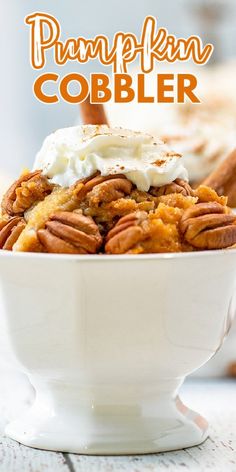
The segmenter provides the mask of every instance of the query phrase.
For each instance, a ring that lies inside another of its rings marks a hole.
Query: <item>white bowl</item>
[[[183,405],[178,396],[178,390],[185,377],[207,361],[220,346],[228,330],[235,310],[233,297],[236,274],[236,250],[175,254],[124,256],[73,256],[0,252],[0,283],[3,300],[3,318],[4,334],[8,338],[15,361],[20,369],[27,374],[36,391],[36,399],[29,411],[7,426],[6,435],[24,444],[39,448],[90,454],[115,454],[148,453],[183,448],[199,444],[207,437],[208,429],[206,420]]]

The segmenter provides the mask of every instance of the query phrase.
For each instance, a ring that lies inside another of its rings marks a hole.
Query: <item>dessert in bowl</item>
[[[0,223],[0,248],[17,252],[30,252],[84,254],[106,253],[104,254],[182,252],[199,250],[228,248],[236,244],[236,217],[227,206],[227,197],[219,196],[212,188],[202,185],[194,190],[188,183],[186,170],[182,163],[182,156],[172,150],[160,140],[155,139],[148,134],[117,128],[110,128],[106,125],[96,126],[92,125],[68,128],[57,131],[46,139],[36,159],[33,171],[24,173],[9,189],[2,199],[2,217]]]
[[[27,374],[36,391],[36,399],[29,411],[6,427],[6,435],[27,445],[39,448],[93,454],[119,454],[156,452],[192,446],[203,441],[208,434],[207,421],[183,405],[177,394],[184,377],[208,360],[220,346],[229,328],[234,312],[234,290],[236,271],[236,217],[227,206],[227,200],[205,185],[193,190],[188,183],[181,157],[161,142],[145,134],[101,126],[85,126],[58,131],[47,139],[37,157],[33,171],[23,175],[8,191],[3,198],[0,236],[1,252],[1,288],[3,297],[5,332],[19,368]]]

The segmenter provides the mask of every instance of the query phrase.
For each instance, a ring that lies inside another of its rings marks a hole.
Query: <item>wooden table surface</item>
[[[106,472],[162,472],[167,471],[172,472],[196,472],[236,472],[236,381],[224,379],[210,380],[191,379],[187,381],[182,388],[181,398],[192,408],[198,411],[207,417],[211,425],[210,430],[210,437],[200,446],[179,451],[141,456],[115,456],[111,457],[85,456],[50,452],[33,449],[23,446],[5,437],[3,431],[7,416],[9,416],[8,408],[4,402],[4,395],[0,395],[1,428],[0,447],[0,472]],[[16,408],[20,408],[19,403]]]

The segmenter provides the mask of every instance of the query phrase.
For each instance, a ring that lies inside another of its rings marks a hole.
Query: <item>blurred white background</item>
[[[110,38],[117,30],[131,31],[139,35],[143,20],[146,15],[151,14],[157,17],[160,25],[168,28],[169,32],[185,36],[192,34],[200,34],[206,42],[213,40],[215,44],[215,51],[213,59],[220,60],[225,53],[225,58],[233,56],[234,52],[236,37],[235,19],[236,15],[236,4],[235,0],[152,0],[139,1],[135,0],[103,0],[99,3],[95,0],[57,0],[25,1],[13,0],[8,2],[1,0],[1,8],[0,27],[1,35],[0,48],[2,67],[0,80],[1,100],[0,126],[1,136],[0,171],[15,176],[25,166],[31,167],[35,154],[39,148],[44,137],[57,128],[72,125],[77,118],[78,110],[77,105],[68,105],[62,101],[54,105],[44,105],[35,99],[32,92],[32,85],[39,72],[32,70],[29,61],[29,28],[24,23],[24,16],[37,10],[55,15],[61,23],[62,29],[62,37],[83,35],[88,38],[100,33],[107,34]],[[75,71],[88,75],[91,71],[95,72],[101,70],[101,66],[97,63],[82,65],[70,63],[59,70],[61,74],[71,71]],[[49,61],[45,71],[55,71],[56,67]]]

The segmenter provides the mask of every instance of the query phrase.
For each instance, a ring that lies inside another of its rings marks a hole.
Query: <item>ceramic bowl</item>
[[[183,404],[177,393],[185,377],[207,361],[218,350],[228,330],[235,310],[233,297],[236,275],[236,250],[222,250],[180,254],[105,256],[73,256],[0,252],[0,284],[3,302],[1,317],[2,334],[7,338],[12,361],[26,374],[36,391],[35,401],[30,409],[19,418],[7,425],[6,435],[26,445],[44,449],[90,454],[116,454],[147,453],[177,449],[200,444],[208,435],[208,426],[206,420]]]

